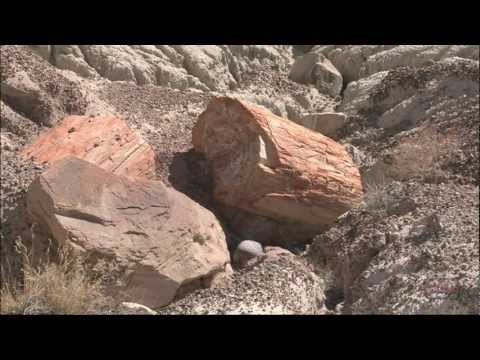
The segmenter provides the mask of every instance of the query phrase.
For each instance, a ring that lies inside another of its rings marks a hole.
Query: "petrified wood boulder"
[[[115,174],[136,177],[154,178],[155,172],[155,155],[151,146],[131,129],[128,126],[126,122],[113,116],[99,117],[75,116],[68,116],[60,124],[40,134],[38,138],[25,148],[23,152],[25,157],[30,158],[39,163],[47,162],[51,164],[57,160],[69,155],[83,159]]]
[[[239,100],[226,97],[219,97],[211,100],[207,108],[200,116],[193,130],[192,141],[195,149],[203,154],[211,165],[214,179],[214,198],[220,203],[287,224],[328,225],[359,202],[362,192],[362,187],[360,175],[350,156],[342,145],[325,136],[273,114],[267,110]]]

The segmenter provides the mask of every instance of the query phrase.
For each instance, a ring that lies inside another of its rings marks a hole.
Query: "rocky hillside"
[[[42,45],[20,46],[0,46],[1,113],[1,254],[3,303],[2,312],[80,312],[188,314],[358,314],[479,313],[479,157],[479,46],[449,45],[373,45],[355,46],[333,45],[288,46],[232,45],[219,46],[169,45]],[[26,260],[15,251],[15,244],[24,244],[36,263],[52,250],[67,248],[98,287],[87,307],[52,306],[37,293],[34,302],[26,294],[33,281],[25,275]],[[109,305],[98,302],[104,295]]]

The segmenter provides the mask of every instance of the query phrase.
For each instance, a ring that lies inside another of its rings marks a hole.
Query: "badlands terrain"
[[[1,112],[1,313],[35,314],[479,314],[479,46],[467,45],[110,45],[5,45],[0,47]]]

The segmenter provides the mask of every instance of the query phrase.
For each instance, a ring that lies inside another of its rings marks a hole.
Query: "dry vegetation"
[[[364,185],[365,191],[363,200],[367,208],[372,209],[388,209],[391,203],[392,203],[392,199],[388,193],[386,189],[388,183],[384,175],[377,175],[375,176],[370,176]]]
[[[84,267],[78,259],[73,257],[68,251],[62,250],[54,256],[50,257],[50,251],[42,260],[34,262],[32,251],[27,249],[23,244],[17,243],[18,256],[23,259],[23,281],[19,284],[8,279],[2,279],[0,311],[3,314],[94,314],[110,308],[111,300],[104,294],[100,279],[95,280],[87,274]]]

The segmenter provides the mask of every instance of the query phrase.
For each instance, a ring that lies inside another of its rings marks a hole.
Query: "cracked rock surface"
[[[114,175],[88,162],[69,156],[57,161],[31,184],[27,196],[27,209],[32,218],[49,231],[58,244],[68,244],[81,254],[98,259],[107,259],[117,264],[131,301],[155,308],[166,305],[173,300],[179,288],[195,280],[208,277],[222,270],[230,260],[222,228],[213,214],[174,189],[165,187],[160,181],[134,180]]]
[[[214,183],[214,198],[223,204],[267,217],[285,223],[313,225],[328,225],[340,215],[355,205],[362,193],[361,180],[357,169],[344,147],[329,138],[309,130],[284,118],[279,117],[264,109],[242,101],[224,97],[213,99],[201,115],[192,133],[192,141],[196,150],[204,154],[212,168]]]
[[[153,178],[155,174],[155,154],[151,146],[129,128],[125,122],[115,117],[97,117],[71,116],[64,119],[59,125],[44,132],[30,144],[24,148],[22,154],[27,158],[32,159],[37,163],[51,164],[68,155],[83,159],[115,174],[133,177]]]

